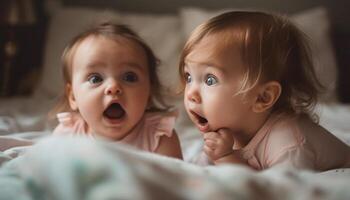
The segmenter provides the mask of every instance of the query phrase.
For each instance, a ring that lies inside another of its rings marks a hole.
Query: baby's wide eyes
[[[88,81],[92,84],[96,84],[102,82],[103,80],[103,79],[100,75],[96,74],[94,74],[88,77]]]
[[[129,82],[134,82],[138,81],[138,77],[136,73],[132,72],[128,72],[123,75],[123,80]]]
[[[191,81],[191,75],[189,73],[185,73],[184,77],[186,82],[186,83],[190,83]]]
[[[209,76],[208,74],[205,80],[205,83],[209,86],[216,84],[218,82],[216,77],[213,75],[209,74]]]

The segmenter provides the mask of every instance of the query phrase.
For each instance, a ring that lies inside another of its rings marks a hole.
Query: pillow
[[[320,95],[320,100],[325,101],[336,101],[337,99],[336,93],[337,71],[335,56],[330,37],[330,24],[326,8],[321,7],[311,9],[290,16],[292,21],[309,37],[315,69],[317,76],[326,89],[325,93]],[[183,25],[183,35],[187,39],[194,28],[206,20],[225,11],[206,11],[201,9],[191,8],[185,8],[180,11],[181,20]]]
[[[322,84],[326,87],[325,93],[321,95],[321,100],[326,102],[333,101],[337,101],[336,82],[337,84],[337,68],[335,56],[334,51],[331,40],[330,29],[330,22],[328,14],[326,9],[322,7],[312,9],[293,15],[291,19],[309,38],[315,69],[317,76]]]

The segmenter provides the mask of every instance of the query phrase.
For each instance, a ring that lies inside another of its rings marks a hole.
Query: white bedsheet
[[[53,106],[53,101],[41,96],[35,96],[28,98],[18,98],[0,99],[0,135],[5,135],[13,133],[32,131],[40,131],[49,129],[49,124],[47,120],[49,111]]]

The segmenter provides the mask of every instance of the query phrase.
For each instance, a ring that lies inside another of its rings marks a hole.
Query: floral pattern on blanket
[[[175,159],[135,150],[123,145],[102,141],[94,141],[84,138],[46,137],[33,146],[27,149],[23,155],[16,158],[9,157],[0,167],[0,199],[60,199],[65,200],[88,199],[203,199],[344,199],[350,199],[350,170],[341,170],[322,173],[315,173],[307,171],[296,171],[284,168],[274,168],[261,172],[256,172],[244,167],[232,165],[201,167]]]

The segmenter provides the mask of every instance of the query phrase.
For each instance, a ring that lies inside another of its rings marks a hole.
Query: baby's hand
[[[228,155],[233,152],[233,148],[234,140],[232,133],[227,129],[221,129],[216,132],[211,132],[203,133],[204,137],[204,151],[207,155],[213,162],[218,159]]]

